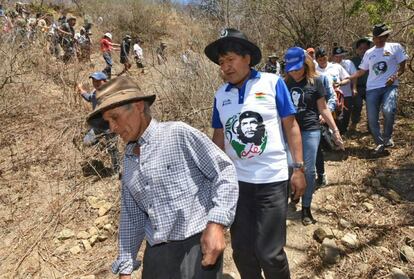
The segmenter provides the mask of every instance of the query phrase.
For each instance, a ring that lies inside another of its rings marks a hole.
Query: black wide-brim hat
[[[221,46],[229,42],[233,42],[240,43],[244,47],[250,52],[251,60],[250,66],[253,66],[259,63],[262,57],[261,51],[258,46],[248,40],[247,36],[243,33],[236,29],[230,28],[225,28],[221,33],[219,39],[207,45],[204,51],[207,57],[214,63],[219,64],[218,59],[219,61],[219,55],[218,51]]]
[[[388,35],[393,31],[387,27],[384,23],[380,23],[382,24],[378,24],[374,25],[372,32],[373,37],[381,37],[387,35]]]

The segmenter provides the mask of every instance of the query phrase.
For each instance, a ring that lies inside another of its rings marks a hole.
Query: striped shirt
[[[238,187],[235,168],[229,158],[205,135],[199,131],[181,122],[169,122],[161,123],[152,120],[137,143],[130,143],[126,147],[124,161],[124,172],[122,180],[121,213],[119,231],[119,251],[118,258],[112,265],[112,272],[123,274],[131,274],[140,264],[136,259],[138,251],[144,237],[151,246],[161,243],[183,240],[204,230],[208,222],[218,223],[229,227],[234,219],[238,195]],[[132,152],[138,143],[140,147],[140,154],[136,155]]]

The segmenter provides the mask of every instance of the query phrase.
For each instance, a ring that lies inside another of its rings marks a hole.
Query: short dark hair
[[[361,39],[360,39],[356,42],[355,47],[355,48],[359,48],[362,44],[368,44],[366,45],[371,46],[372,42],[368,39],[367,38],[363,38]]]
[[[244,56],[248,55],[252,56],[252,55],[249,49],[248,49],[240,43],[232,41],[228,41],[224,43],[221,43],[218,47],[218,55],[219,57],[225,55],[230,52],[234,52],[236,54],[244,57]]]

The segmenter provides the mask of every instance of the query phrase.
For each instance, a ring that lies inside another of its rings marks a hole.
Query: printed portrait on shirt
[[[373,66],[373,70],[376,75],[378,75],[382,74],[386,72],[388,67],[386,61],[382,61],[375,63]]]
[[[267,134],[265,126],[263,123],[263,118],[259,113],[251,111],[246,111],[242,113],[235,115],[226,121],[226,137],[237,154],[239,158],[246,159],[258,156],[264,152],[267,141]]]
[[[298,113],[299,112],[306,110],[307,107],[305,102],[304,93],[302,89],[298,87],[293,87],[290,91],[292,101]]]

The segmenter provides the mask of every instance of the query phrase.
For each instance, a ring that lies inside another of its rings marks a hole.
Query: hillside
[[[110,265],[116,254],[120,182],[117,175],[111,175],[107,169],[111,163],[102,145],[83,147],[82,139],[87,130],[85,118],[90,109],[74,90],[76,82],[87,85],[90,72],[104,69],[104,63],[95,44],[91,63],[65,65],[48,54],[41,44],[30,48],[20,48],[1,40],[1,55],[4,66],[0,73],[1,81],[6,81],[0,88],[0,116],[2,127],[0,140],[0,278],[116,278],[110,271]],[[408,73],[401,87],[402,94],[395,130],[395,147],[381,157],[371,156],[372,141],[364,122],[358,132],[346,137],[346,151],[328,153],[326,166],[330,185],[316,190],[314,209],[317,224],[304,227],[300,220],[300,208],[289,207],[287,250],[293,279],[318,278],[389,278],[400,269],[410,278],[414,278],[414,259],[408,255],[414,246],[414,125],[412,93],[412,73]],[[204,57],[202,50],[208,40],[215,37],[215,30],[201,36],[210,26],[203,26],[195,20],[176,11],[165,8],[167,27],[154,38],[143,32],[148,43],[144,45],[147,67],[143,74],[134,66],[128,74],[144,89],[158,94],[153,112],[158,120],[183,120],[210,135],[209,123],[214,92],[221,82],[217,68]],[[231,257],[231,248],[229,242],[225,254],[225,278],[240,279]],[[164,65],[157,65],[154,51],[160,40],[168,44],[168,62]],[[114,72],[118,73],[123,69],[116,54]],[[188,50],[190,63],[183,63],[181,55]],[[97,26],[97,34],[104,33],[106,26]],[[124,31],[114,30],[115,37],[120,38]],[[96,42],[100,35],[93,35]],[[141,278],[137,272],[134,278]]]

